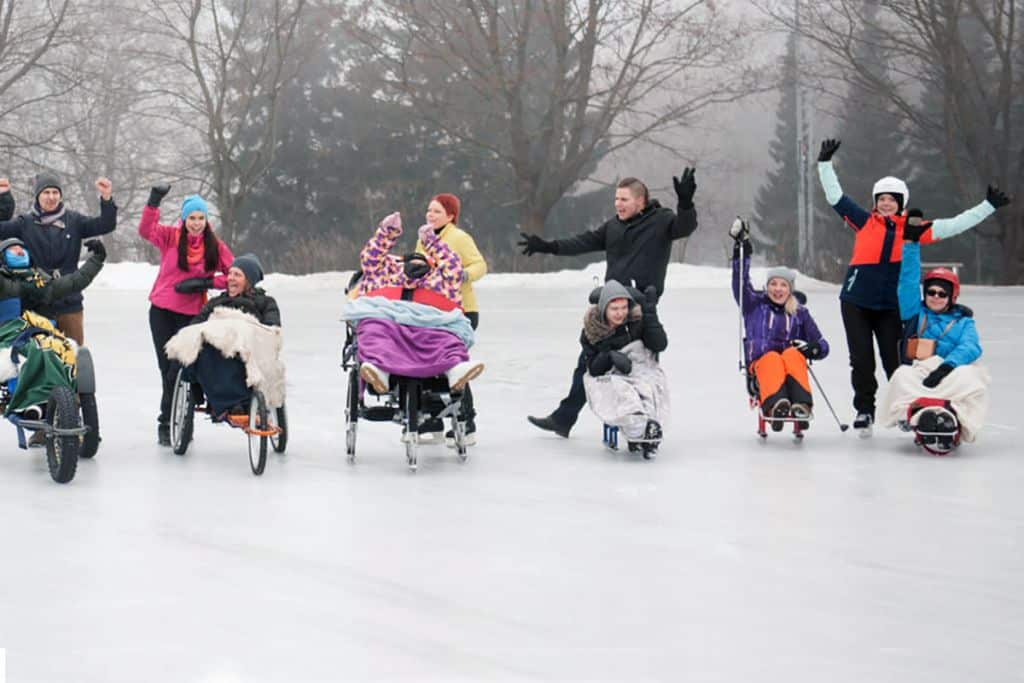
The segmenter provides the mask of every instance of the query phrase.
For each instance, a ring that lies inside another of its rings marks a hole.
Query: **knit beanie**
[[[35,181],[33,197],[37,200],[40,193],[47,188],[55,188],[63,194],[62,188],[59,178],[54,174],[44,172],[36,176]]]
[[[242,271],[246,278],[248,285],[253,287],[262,280],[264,275],[262,266],[257,256],[251,253],[249,253],[236,257],[230,267],[237,268]]]
[[[461,202],[455,195],[447,193],[444,193],[433,196],[432,201],[437,201],[443,208],[447,214],[452,216],[451,223],[457,223],[461,206]]]
[[[785,280],[789,285],[791,292],[795,289],[796,272],[789,268],[782,266],[778,266],[768,270],[766,276],[766,286],[769,281],[775,278],[779,278]]]
[[[181,220],[184,222],[191,213],[197,211],[202,212],[204,216],[208,216],[208,208],[207,204],[203,198],[196,193],[185,198],[181,207]]]

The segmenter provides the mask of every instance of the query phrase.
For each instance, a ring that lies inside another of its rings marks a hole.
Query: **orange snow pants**
[[[784,397],[795,403],[810,403],[811,392],[806,359],[795,347],[789,347],[781,353],[773,351],[767,352],[752,364],[752,369],[757,380],[760,394],[761,405],[771,405],[774,401]]]

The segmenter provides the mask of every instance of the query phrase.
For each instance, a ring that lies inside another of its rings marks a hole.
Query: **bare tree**
[[[454,141],[504,161],[514,174],[521,229],[541,234],[552,207],[606,155],[634,143],[678,130],[695,114],[714,104],[733,101],[755,89],[755,72],[744,65],[746,28],[728,21],[711,2],[662,0],[369,0],[353,23],[356,36],[376,56],[385,96],[413,106]]]
[[[174,101],[184,126],[200,135],[205,144],[201,159],[192,159],[192,179],[208,184],[220,214],[220,231],[228,241],[247,237],[237,221],[239,207],[273,163],[277,147],[277,122],[280,95],[324,29],[311,21],[307,0],[152,0],[147,13],[154,31],[163,39],[156,49],[168,52],[160,78],[165,79],[163,94]],[[162,52],[150,53],[158,58]]]
[[[906,121],[908,135],[918,144],[931,145],[940,152],[962,201],[976,201],[988,183],[997,183],[1019,199],[977,230],[1000,241],[1003,255],[1001,282],[1024,285],[1024,196],[1024,57],[1018,46],[1021,31],[1016,14],[1018,0],[879,0],[865,12],[865,0],[821,0],[805,5],[807,11],[796,27],[791,12],[765,7],[777,19],[817,46],[823,75],[881,95],[889,101]],[[879,78],[863,55],[881,52],[888,53],[891,79]],[[943,94],[940,111],[922,106],[922,88],[934,88]],[[870,33],[857,30],[869,22],[873,29]],[[862,45],[863,35],[871,35],[871,45]],[[870,140],[856,142],[870,146]]]

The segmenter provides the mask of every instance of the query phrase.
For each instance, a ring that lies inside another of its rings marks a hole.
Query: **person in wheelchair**
[[[822,360],[828,356],[829,346],[807,308],[800,302],[794,289],[796,273],[787,267],[775,267],[768,271],[764,290],[754,290],[749,275],[752,248],[746,224],[740,222],[740,230],[729,230],[734,242],[732,265],[732,287],[734,298],[741,307],[744,324],[744,360],[748,375],[748,387],[759,402],[762,414],[769,420],[774,431],[781,431],[787,418],[796,419],[801,429],[807,429],[812,415],[813,403],[807,364],[809,360]]]
[[[990,375],[985,368],[977,364],[982,352],[972,310],[959,302],[960,284],[958,276],[947,268],[934,268],[921,277],[920,237],[932,224],[922,220],[920,210],[910,209],[905,230],[898,293],[900,314],[904,324],[903,363],[891,377],[883,406],[886,427],[898,426],[908,431],[914,429],[922,433],[922,444],[948,451],[961,439],[973,443],[984,423],[988,408]]]
[[[0,323],[19,317],[23,311],[45,306],[56,300],[85,289],[102,269],[106,256],[105,247],[99,239],[88,240],[84,245],[91,255],[78,270],[68,275],[55,278],[45,271],[33,266],[31,255],[20,238],[8,238],[0,242]]]
[[[8,238],[0,242],[0,346],[6,347],[0,354],[0,381],[7,382],[10,394],[6,409],[8,413],[17,412],[25,417],[38,419],[43,412],[37,404],[47,396],[54,384],[67,382],[66,374],[74,370],[76,359],[76,345],[55,327],[53,322],[32,312],[36,308],[85,289],[102,269],[106,256],[104,245],[97,238],[83,243],[91,255],[79,269],[68,275],[54,278],[42,269],[33,266],[31,255],[20,238]],[[43,446],[46,434],[38,430],[29,441],[29,446]],[[36,352],[28,343],[32,338],[40,351],[54,351],[51,355]]]
[[[473,328],[461,309],[462,261],[437,235],[429,224],[419,227],[418,235],[426,253],[411,253],[401,257],[390,254],[402,232],[401,215],[396,212],[384,218],[360,254],[361,277],[357,284],[358,298],[347,300],[343,316],[345,320],[355,325],[360,376],[375,393],[382,394],[389,392],[392,375],[415,378],[446,377],[450,393],[459,393],[468,382],[483,373],[484,363],[470,361],[468,349],[474,342]]]
[[[584,378],[584,387],[589,407],[605,424],[622,428],[631,451],[642,451],[650,458],[662,439],[664,421],[670,412],[667,380],[655,356],[667,347],[667,336],[657,314],[657,289],[650,285],[643,294],[612,279],[607,281],[597,292],[597,302],[590,306],[584,316],[580,340],[588,373]]]
[[[281,344],[279,308],[275,299],[256,285],[263,279],[262,267],[256,255],[246,254],[235,258],[228,270],[226,291],[206,303],[191,323],[167,343],[168,356],[181,362],[187,369],[187,378],[193,381],[193,394],[198,405],[205,399],[207,411],[214,420],[248,421],[250,399],[254,386],[264,392],[269,408],[281,407],[284,399],[284,370],[279,358]],[[204,291],[210,286],[206,277],[184,281],[179,287],[195,287]]]

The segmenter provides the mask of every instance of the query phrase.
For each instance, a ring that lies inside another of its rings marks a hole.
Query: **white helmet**
[[[890,194],[896,196],[900,204],[900,211],[904,210],[907,206],[909,201],[909,190],[905,182],[898,178],[891,176],[880,178],[874,185],[872,195],[874,203],[876,203],[880,194]]]

